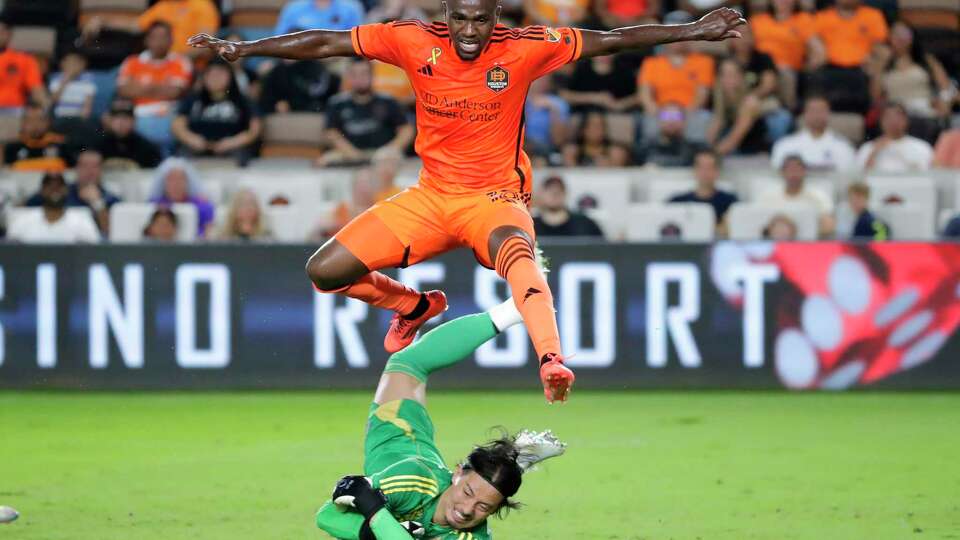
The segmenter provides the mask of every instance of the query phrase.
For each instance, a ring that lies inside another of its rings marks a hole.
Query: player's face
[[[453,46],[461,60],[472,61],[480,55],[490,38],[499,18],[500,8],[498,0],[452,0],[444,3],[447,21]]]
[[[472,471],[464,471],[459,468],[454,476],[452,485],[443,495],[448,498],[444,514],[447,525],[455,529],[462,530],[469,529],[478,525],[497,509],[503,500],[502,495],[488,482],[484,478]]]

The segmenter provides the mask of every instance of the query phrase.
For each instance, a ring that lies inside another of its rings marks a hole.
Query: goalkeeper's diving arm
[[[366,521],[363,515],[352,509],[340,509],[333,501],[329,501],[321,507],[316,516],[317,527],[340,540],[364,540],[368,538],[374,538],[378,540],[410,540],[414,538],[401,523],[396,520],[385,506],[370,518],[369,531],[373,536],[361,536]]]

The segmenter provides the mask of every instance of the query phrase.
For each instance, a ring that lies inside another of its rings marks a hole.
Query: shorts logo
[[[559,43],[561,36],[560,32],[553,28],[547,27],[545,29],[545,40],[549,42],[555,43]]]
[[[486,72],[486,85],[492,90],[496,92],[500,92],[508,86],[509,80],[509,75],[508,71],[499,66],[495,66]]]

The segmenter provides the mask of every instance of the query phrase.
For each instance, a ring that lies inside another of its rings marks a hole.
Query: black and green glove
[[[335,504],[356,508],[368,520],[387,504],[387,500],[384,494],[378,489],[374,488],[370,479],[364,476],[349,475],[338,481],[333,492],[332,499]]]

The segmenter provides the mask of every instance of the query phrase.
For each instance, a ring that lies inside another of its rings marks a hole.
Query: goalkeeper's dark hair
[[[522,471],[517,462],[519,452],[513,439],[504,428],[494,428],[500,436],[482,445],[475,447],[462,465],[463,471],[473,471],[490,483],[505,498],[494,512],[497,517],[502,519],[511,510],[519,509],[521,504],[510,499],[520,488],[522,481]]]

